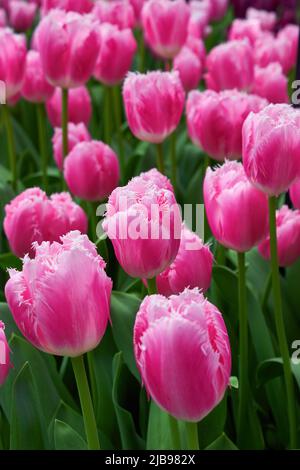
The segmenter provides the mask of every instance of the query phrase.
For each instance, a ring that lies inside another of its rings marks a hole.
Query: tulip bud
[[[82,86],[74,89],[70,89],[68,95],[68,117],[69,123],[80,124],[78,123],[83,123],[87,126],[90,120],[92,112],[92,107],[90,95],[86,87]],[[61,127],[62,121],[62,105],[61,90],[60,88],[56,88],[53,95],[46,103],[46,108],[49,120],[53,127]]]
[[[299,36],[299,26],[295,24],[288,24],[278,32],[278,42],[283,41],[284,44],[286,44],[286,49],[285,47],[286,54],[284,54],[284,63],[285,67],[283,66],[286,72],[290,72],[296,64],[297,60],[297,56]]]
[[[19,0],[10,0],[9,5],[8,13],[9,18],[9,22],[13,29],[19,32],[24,32],[28,30],[32,26],[36,13],[37,9],[37,5],[25,1]]]
[[[183,111],[184,106],[185,94],[179,77],[178,72],[165,72],[155,71],[145,74],[129,73],[124,83],[123,92],[123,97],[126,115],[129,126],[132,132],[138,139],[154,143],[160,143],[173,132],[178,125]]]
[[[210,19],[215,21],[219,21],[225,14],[228,7],[228,0],[206,0],[210,5]]]
[[[61,238],[61,243],[55,243],[44,242],[40,245],[34,244],[35,258],[31,259],[26,255],[23,261],[23,268],[21,272],[14,270],[9,270],[10,278],[5,287],[5,295],[16,324],[26,339],[39,349],[45,352],[57,355],[75,357],[93,349],[98,345],[105,332],[109,315],[109,310],[112,282],[105,272],[105,262],[97,253],[95,245],[85,236],[74,230]]]
[[[175,58],[173,64],[173,69],[179,73],[180,79],[185,91],[189,91],[197,87],[200,81],[202,73],[202,67],[200,59],[197,56],[190,48],[184,46],[179,53]]]
[[[4,323],[0,320],[0,387],[4,383],[8,375],[9,371],[11,367],[10,360],[10,350],[5,334],[5,327]]]
[[[175,0],[171,2],[163,0],[148,0],[145,4],[142,11],[142,23],[146,42],[150,46],[154,53],[165,59],[170,59],[176,56],[185,42],[187,37],[187,31],[190,13],[188,6],[183,0]]]
[[[47,101],[51,97],[54,92],[54,88],[46,79],[42,67],[39,53],[33,50],[29,50],[27,54],[25,76],[21,92],[25,99],[32,102],[37,103],[41,103]]]
[[[136,361],[144,384],[148,393],[160,407],[178,419],[189,421],[198,421],[204,418],[222,399],[229,382],[231,367],[231,354],[228,334],[221,314],[217,308],[209,302],[195,289],[191,290],[187,289],[180,294],[166,298],[160,295],[147,296],[143,301],[137,314],[134,327],[134,349]]]
[[[252,92],[258,95],[267,99],[271,103],[289,103],[288,90],[288,79],[283,73],[281,65],[278,63],[271,63],[267,67],[261,68],[255,65],[254,80],[252,88]]]
[[[271,104],[256,114],[250,113],[243,125],[243,162],[246,174],[250,181],[269,195],[277,195],[288,190],[289,186],[300,176],[300,112],[286,104]]]
[[[68,193],[54,194],[48,199],[46,194],[39,188],[29,188],[14,198],[9,204],[5,206],[4,230],[9,242],[12,252],[19,257],[23,257],[27,252],[32,257],[34,253],[32,246],[33,242],[51,241],[58,241],[61,235],[65,234],[71,230],[79,230],[82,232],[87,232],[87,218],[81,207],[74,203]]]
[[[21,89],[25,73],[26,61],[26,44],[24,35],[13,34],[11,30],[4,28],[0,30],[0,80],[5,83],[6,91],[6,100],[8,101],[19,93]]]
[[[236,19],[232,23],[229,32],[229,40],[240,40],[247,39],[252,46],[255,44],[256,40],[264,36],[264,32],[261,27],[260,21],[253,19],[254,20]]]
[[[266,237],[268,230],[268,203],[266,195],[262,192],[254,187],[248,180],[241,163],[228,161],[223,166],[219,167],[214,171],[208,168],[204,182],[204,196],[205,208],[209,225],[215,238],[223,245],[239,252],[244,252],[249,250],[260,243]]]
[[[78,143],[91,140],[91,137],[86,127],[83,123],[77,124],[70,123],[68,126],[68,147],[69,153]],[[56,128],[52,139],[53,149],[54,158],[57,165],[60,170],[63,170],[63,161],[64,161],[62,153],[62,142],[63,138],[62,133],[62,128]]]
[[[93,9],[93,13],[96,18],[102,23],[110,23],[117,26],[120,30],[121,29],[133,28],[135,23],[135,17],[134,10],[129,0],[115,0],[109,2],[105,0],[98,0],[95,4]]]
[[[276,213],[277,239],[277,245],[279,266],[284,267],[292,265],[300,256],[300,210],[292,210],[284,205]],[[271,260],[270,251],[270,237],[268,236],[257,248],[264,259]]]

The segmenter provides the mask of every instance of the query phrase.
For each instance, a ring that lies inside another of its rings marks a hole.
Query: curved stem
[[[47,178],[47,171],[48,161],[47,148],[46,141],[47,143],[46,126],[44,106],[43,103],[37,103],[36,109],[37,109],[38,130],[39,134],[39,145],[41,157],[41,161],[43,181],[43,186],[45,191],[47,192],[48,181]]]
[[[151,278],[153,279],[147,279],[148,293],[150,295],[155,294],[157,293],[156,278]]]
[[[172,443],[174,451],[175,450],[180,450],[181,448],[180,436],[179,432],[177,419],[175,418],[171,415],[169,415],[169,422],[171,433]]]
[[[199,450],[198,430],[198,426],[197,423],[193,422],[186,422],[186,428],[187,438],[188,450]]]
[[[297,444],[296,415],[294,387],[289,351],[286,337],[283,317],[279,269],[278,259],[277,242],[276,217],[276,197],[272,195],[269,199],[269,217],[270,239],[271,262],[272,274],[272,282],[276,328],[279,346],[283,362],[284,375],[286,392],[289,423],[290,441],[290,448],[295,449]]]
[[[121,173],[121,183],[124,183],[125,177],[125,160],[124,145],[121,126],[122,126],[121,109],[119,95],[118,91],[118,87],[113,87],[112,90],[114,105],[115,116],[117,131],[118,143],[119,153],[119,157]]]
[[[238,423],[237,427],[238,435],[238,442],[242,437],[242,435],[247,418],[248,388],[248,322],[247,317],[246,294],[245,256],[245,253],[238,253],[238,260],[239,296],[239,395],[238,418]]]
[[[158,143],[157,145],[156,143],[157,155],[157,167],[159,171],[163,174],[164,174],[164,163],[163,152],[163,148],[162,143]]]
[[[88,450],[99,450],[100,448],[98,433],[91,397],[84,364],[83,355],[77,357],[71,358],[73,368],[78,390],[83,417],[84,423],[88,446]]]
[[[15,192],[17,189],[17,171],[16,154],[13,129],[9,110],[8,105],[2,105],[3,111],[4,121],[6,132],[7,138],[8,152],[10,164],[10,168],[12,175],[12,186]]]
[[[68,89],[62,89],[62,134],[63,138],[62,142],[63,148],[62,147],[63,153],[63,159],[67,156],[68,152]],[[66,184],[65,186],[64,175],[62,171],[62,175],[63,189],[65,189]]]
[[[172,133],[171,138],[171,165],[172,171],[171,169],[172,179],[172,183],[175,191],[176,193],[177,181],[177,164],[176,149],[176,145],[177,135],[176,130]]]

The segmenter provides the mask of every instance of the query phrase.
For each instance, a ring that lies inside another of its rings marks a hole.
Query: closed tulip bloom
[[[0,8],[0,27],[2,28],[6,26],[7,24],[7,18],[6,13],[4,9]]]
[[[67,234],[70,230],[78,230],[84,233],[87,231],[87,218],[84,212],[79,205],[75,204],[68,193],[54,194],[49,199],[45,193],[39,188],[29,188],[24,191],[13,199],[9,204],[5,206],[4,230],[10,245],[11,250],[16,256],[21,257],[28,253],[31,257],[34,253],[32,246],[33,242],[52,241],[59,241],[61,235]]]
[[[64,88],[73,88],[85,84],[93,73],[99,49],[99,41],[95,23],[91,16],[87,15],[83,15],[73,12],[64,12],[60,10],[52,10],[48,15],[44,17],[38,27],[37,38],[37,43],[45,75],[51,84]]]
[[[197,57],[200,61],[203,68],[205,66],[206,56],[206,51],[204,43],[202,39],[199,39],[192,36],[188,36],[184,47],[188,47]]]
[[[128,123],[132,132],[138,139],[154,143],[159,143],[166,139],[175,129],[178,125],[184,108],[185,94],[179,76],[178,72],[165,72],[155,71],[145,74],[129,73],[124,83],[123,90],[123,95],[124,105]]]
[[[248,95],[242,92],[235,90],[217,93],[211,90],[207,90],[203,92],[193,91],[189,93],[186,107],[188,130],[189,135],[194,144],[202,149],[216,160],[221,161],[225,159],[237,159],[241,158],[242,152],[242,127],[246,118],[251,111],[256,112],[268,105],[267,101],[254,95]]]
[[[283,73],[281,65],[278,63],[270,63],[267,67],[261,68],[257,66],[255,67],[254,76],[254,80],[252,88],[252,92],[258,95],[267,99],[271,103],[289,103],[288,88],[288,79]]]
[[[47,14],[50,10],[55,9],[59,9],[67,11],[72,11],[77,12],[82,14],[85,13],[89,13],[92,9],[94,4],[92,0],[42,0],[42,5],[41,7],[43,16]]]
[[[248,90],[252,84],[254,73],[254,65],[252,49],[248,41],[242,40],[235,40],[217,46],[212,49],[208,55],[206,61],[207,73],[205,77],[206,81],[207,87],[217,91],[236,88],[242,90]]]
[[[92,113],[92,108],[91,99],[88,90],[85,86],[80,87],[69,90],[68,99],[68,122],[76,124],[83,123],[87,126],[90,120]],[[62,121],[62,107],[61,90],[60,88],[56,88],[53,95],[46,103],[47,114],[50,122],[53,127],[61,127]]]
[[[205,35],[208,28],[208,25],[210,21],[211,11],[211,5],[208,1],[203,2],[203,1],[199,2],[198,0],[194,0],[189,3],[190,7],[190,16],[188,24],[188,37],[193,37],[198,39],[202,39]]]
[[[278,41],[282,41],[287,44],[286,55],[284,55],[286,71],[290,71],[296,64],[297,60],[297,56],[299,36],[299,26],[294,24],[289,24],[280,30],[278,34]]]
[[[117,186],[120,177],[119,164],[117,156],[109,146],[99,141],[92,141],[88,142],[81,142],[74,147],[67,156],[64,163],[64,177],[71,192],[76,196],[83,199],[91,201],[99,201],[107,197]]]
[[[270,34],[265,34],[264,36],[256,41],[253,51],[255,64],[261,67],[267,67],[270,63],[277,62],[282,66],[284,73],[288,73],[293,65],[291,62],[291,57],[290,44],[286,39],[282,38],[274,38],[274,36]],[[292,62],[295,60],[292,58]]]
[[[187,37],[188,25],[190,13],[188,5],[182,0],[167,1],[163,0],[150,0],[144,4],[142,12],[142,22],[146,43],[150,46],[154,53],[165,59],[170,59],[175,57],[185,42]]]
[[[284,267],[292,265],[300,256],[300,210],[292,210],[284,205],[276,213],[277,241],[279,266]],[[270,238],[268,237],[259,245],[258,249],[263,258],[270,260]]]
[[[157,276],[156,282],[158,293],[167,296],[180,293],[186,288],[198,288],[204,293],[209,287],[211,282],[213,261],[213,256],[209,246],[204,244],[198,236],[183,225],[179,250],[177,255],[174,261],[167,269]]]
[[[227,161],[223,166],[219,167],[214,171],[208,168],[204,182],[204,196],[205,208],[209,225],[215,238],[224,246],[235,250],[239,252],[244,252],[249,250],[260,243],[267,236],[268,226],[268,203],[266,195],[251,184],[247,178],[242,163]]]
[[[277,20],[275,12],[271,12],[264,10],[252,8],[251,7],[247,9],[246,14],[246,18],[250,20],[258,20],[262,29],[266,31],[272,31],[274,28]]]
[[[181,215],[172,191],[158,186],[152,181],[147,181],[143,176],[132,179],[126,186],[116,188],[109,197],[105,219],[103,223],[103,228],[112,242],[116,256],[121,266],[130,276],[148,279],[153,278],[166,269],[174,260],[179,249],[181,230]]]
[[[160,295],[147,296],[143,301],[137,314],[134,327],[134,349],[136,361],[144,384],[148,393],[159,406],[177,419],[196,422],[204,418],[222,399],[229,382],[231,367],[231,354],[228,334],[221,314],[217,308],[205,299],[203,295],[196,289],[187,289],[180,294],[166,298]]]
[[[139,176],[135,177],[130,182],[143,180],[146,182],[151,182],[153,183],[161,189],[166,189],[174,193],[174,189],[169,179],[155,168],[152,169],[146,172],[141,173]]]
[[[173,62],[173,69],[179,73],[180,79],[185,91],[189,91],[197,87],[200,81],[202,73],[202,67],[201,60],[197,56],[191,49],[186,46],[184,46],[179,53],[175,58]]]
[[[130,3],[134,11],[135,16],[135,20],[136,24],[140,25],[141,13],[142,9],[145,2],[149,0],[129,0]]]
[[[250,113],[243,126],[243,162],[246,174],[250,181],[256,186],[271,196],[276,196],[283,192],[287,191],[290,186],[300,175],[300,112],[286,104],[271,104],[256,114]]]
[[[0,320],[0,386],[3,385],[9,373],[10,367],[11,369],[10,358],[10,349],[6,338],[5,331],[5,327],[4,323]]]
[[[260,22],[256,20],[235,19],[232,23],[229,32],[229,40],[236,40],[247,39],[251,45],[254,45],[257,39],[261,38],[264,34],[263,30],[262,30]]]
[[[208,3],[209,3],[211,8],[210,13],[210,19],[215,21],[219,21],[225,14],[227,10],[228,6],[228,0],[204,0]]]
[[[25,76],[21,92],[23,97],[27,100],[36,103],[41,103],[47,101],[51,97],[54,92],[54,87],[47,81],[43,71],[39,53],[33,50],[29,50],[27,54]]]
[[[94,16],[102,23],[110,23],[116,25],[120,29],[134,28],[135,23],[135,17],[134,10],[129,0],[115,0],[111,1],[101,0],[97,0],[94,5],[93,12]]]
[[[107,85],[112,86],[121,82],[131,67],[134,55],[137,49],[137,45],[132,32],[130,29],[125,29],[119,30],[117,26],[107,23],[105,23],[99,26],[100,44],[101,44],[95,68],[93,74],[98,80]]]
[[[91,137],[85,125],[82,123],[77,124],[69,123],[68,128],[68,147],[69,153],[78,143],[91,140]],[[57,165],[60,170],[63,170],[63,165],[62,142],[62,128],[56,128],[52,139],[53,151],[54,158]]]
[[[28,2],[21,0],[11,0],[9,3],[9,10],[8,8],[9,14],[9,22],[13,29],[19,32],[24,32],[28,30],[32,26],[36,13],[37,9],[37,5],[33,3]]]
[[[296,181],[292,184],[289,189],[289,194],[294,207],[298,209],[300,209],[300,179]]]
[[[26,339],[39,349],[45,352],[57,355],[75,357],[93,349],[98,345],[105,332],[110,313],[109,310],[112,282],[105,272],[105,262],[97,253],[95,245],[90,241],[86,235],[82,235],[77,231],[73,231],[62,237],[60,242],[45,242],[41,244],[35,243],[35,258],[31,259],[26,255],[23,261],[23,268],[21,272],[14,270],[9,270],[10,278],[5,287],[5,295],[16,324]]]
[[[5,83],[6,91],[6,99],[8,101],[19,93],[21,89],[24,77],[26,64],[26,46],[25,37],[22,35],[15,34],[10,30],[5,28],[0,30],[0,80]]]

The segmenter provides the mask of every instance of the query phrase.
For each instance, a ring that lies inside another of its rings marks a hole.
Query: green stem
[[[216,261],[218,265],[225,265],[226,261],[226,247],[225,247],[219,243],[218,243],[216,251]]]
[[[118,144],[121,175],[121,183],[124,184],[125,178],[125,160],[124,145],[121,126],[122,126],[121,108],[120,104],[120,100],[118,91],[118,87],[114,87],[113,86],[112,91],[114,106],[115,116],[117,131]]]
[[[171,415],[169,415],[169,423],[171,432],[171,436],[172,440],[173,450],[180,450],[181,448],[180,436],[179,432],[178,423],[176,419]]]
[[[111,91],[109,86],[105,86],[104,89],[104,138],[105,142],[109,145],[111,144],[111,134],[112,130],[111,125],[111,116],[110,112],[111,106]]]
[[[138,39],[139,57],[139,70],[142,74],[144,72],[145,54],[145,45],[143,33],[143,29],[141,28],[138,32]]]
[[[286,392],[288,416],[289,420],[290,444],[290,449],[295,449],[297,445],[296,416],[295,400],[293,379],[289,351],[286,337],[283,317],[279,269],[278,259],[277,242],[276,217],[276,196],[269,196],[269,217],[270,239],[271,262],[272,276],[273,297],[274,301],[275,321],[280,351],[282,357]]]
[[[176,130],[172,133],[171,138],[170,146],[171,148],[171,165],[172,183],[175,191],[176,193],[177,183],[177,165],[176,146],[177,135]]]
[[[188,450],[199,450],[198,430],[198,426],[196,422],[186,422],[186,432],[187,438]]]
[[[99,450],[100,448],[98,433],[94,412],[88,383],[85,369],[83,356],[79,356],[77,357],[71,358],[73,368],[78,390],[83,417],[84,423],[88,446],[88,450]]]
[[[3,110],[4,122],[6,130],[7,138],[8,152],[10,164],[10,168],[12,175],[12,186],[15,192],[17,189],[17,171],[16,154],[14,136],[13,132],[13,128],[11,120],[10,113],[8,105],[4,105],[2,106]]]
[[[62,89],[62,134],[63,138],[62,141],[63,159],[67,156],[68,152],[68,89]],[[62,173],[62,177],[63,189],[65,189],[65,186],[66,188],[63,171]]]
[[[153,279],[147,279],[148,293],[150,295],[155,294],[157,293],[156,278],[151,278]]]
[[[64,356],[61,363],[59,371],[59,375],[62,379],[64,376],[68,365],[69,359],[69,357],[68,356]]]
[[[96,211],[98,204],[97,202],[90,202],[90,212],[90,221],[91,221],[90,228],[90,234],[91,238],[93,241],[97,241],[97,236],[96,232],[97,226],[97,220]]]
[[[87,352],[87,360],[88,370],[90,382],[91,391],[92,401],[95,405],[95,401],[97,396],[97,391],[96,380],[95,376],[94,363],[93,353],[94,352],[91,351]]]
[[[43,103],[37,103],[36,109],[37,109],[38,130],[39,136],[39,145],[41,157],[41,161],[43,181],[43,186],[45,191],[47,192],[48,183],[47,174],[48,161],[47,146],[47,138],[46,127],[45,112]]]
[[[247,418],[248,388],[248,325],[246,299],[246,282],[245,259],[245,253],[238,253],[238,277],[239,281],[238,286],[239,296],[239,393],[238,416],[238,423],[237,427],[238,441],[242,438],[242,434],[246,424]]]
[[[165,171],[164,166],[163,148],[162,143],[158,143],[157,145],[156,143],[157,155],[157,167],[159,171],[160,171],[163,175]]]

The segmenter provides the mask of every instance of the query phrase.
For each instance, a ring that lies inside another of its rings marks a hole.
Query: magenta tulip
[[[93,12],[94,16],[102,23],[110,23],[116,25],[120,29],[133,28],[135,23],[135,17],[134,10],[129,0],[115,0],[111,1],[101,0],[97,0],[94,5]]]
[[[288,190],[289,186],[300,176],[300,111],[293,108],[286,104],[270,104],[258,113],[250,113],[243,125],[243,162],[246,174],[250,181],[257,187],[261,189],[269,195],[274,196],[279,194]]]
[[[145,3],[142,12],[142,23],[147,44],[150,46],[154,53],[165,59],[170,59],[175,57],[185,42],[187,37],[188,25],[190,13],[187,4],[182,0],[167,1],[163,0],[150,0]]]
[[[254,73],[253,51],[247,40],[234,40],[217,46],[212,49],[208,55],[206,61],[207,73],[205,77],[206,81],[207,87],[217,91],[236,88],[242,90],[248,90],[252,84]]]
[[[76,124],[70,123],[68,127],[68,147],[69,153],[78,143],[91,140],[91,137],[86,127],[83,123]],[[53,151],[54,158],[57,165],[60,170],[63,170],[62,140],[62,128],[56,128],[52,139]]]
[[[174,295],[169,298],[158,295],[147,296],[142,303],[136,317],[134,329],[134,349],[136,361],[144,384],[148,393],[160,407],[178,419],[189,421],[198,421],[204,418],[222,399],[229,382],[231,367],[231,354],[228,334],[221,314],[215,306],[206,300],[202,294],[196,289],[191,290],[187,289],[179,295]]]
[[[187,92],[197,87],[200,81],[202,73],[202,66],[200,58],[188,47],[184,46],[179,53],[174,59],[173,64],[173,69],[178,72],[182,84],[184,88]]]
[[[23,97],[27,100],[36,103],[41,103],[46,101],[53,95],[54,91],[54,87],[47,81],[45,76],[43,70],[39,53],[33,50],[29,50],[27,54],[25,76],[21,92]]]
[[[88,91],[86,87],[82,86],[74,89],[70,89],[68,95],[68,117],[69,123],[77,124],[82,123],[88,126],[92,113],[92,105],[90,96]],[[52,97],[48,100],[46,104],[46,108],[49,120],[53,127],[61,127],[61,111],[62,105],[61,90],[60,88],[56,88]]]
[[[129,73],[124,83],[123,92],[123,97],[126,115],[129,126],[132,132],[138,139],[154,143],[160,143],[173,132],[178,125],[183,111],[184,106],[185,94],[179,76],[177,72],[165,72],[155,71],[145,74]]]
[[[9,3],[9,7],[8,12],[9,22],[13,29],[19,32],[24,32],[28,30],[32,26],[36,13],[37,9],[37,5],[33,3],[20,0],[11,0]]]
[[[6,26],[7,24],[7,17],[6,13],[4,9],[0,8],[0,28],[2,28]]]
[[[276,13],[258,9],[252,8],[251,7],[247,9],[246,14],[246,18],[250,20],[255,20],[259,21],[261,28],[266,31],[271,31],[274,29],[276,22]]]
[[[282,41],[287,44],[286,51],[286,55],[284,56],[285,62],[284,61],[285,66],[285,70],[288,72],[293,69],[296,64],[297,60],[297,56],[299,36],[299,26],[294,24],[289,24],[280,30],[278,34],[278,41]]]
[[[291,44],[284,38],[275,37],[271,34],[265,34],[264,36],[256,41],[253,50],[253,55],[255,64],[261,67],[267,67],[270,63],[277,62],[282,66],[284,73],[288,73],[295,64],[295,57],[291,57]]]
[[[262,192],[254,187],[248,180],[243,167],[242,163],[228,161],[222,166],[213,171],[209,167],[207,171],[204,182],[204,196],[205,208],[209,225],[215,238],[223,245],[239,252],[244,252],[249,250],[260,243],[266,237],[268,230],[268,201],[266,195]]]
[[[137,49],[137,45],[132,32],[130,29],[125,29],[119,30],[117,26],[107,23],[105,23],[99,26],[100,45],[101,44],[93,75],[100,81],[105,84],[111,86],[115,85],[121,82],[131,67],[134,55]]]
[[[79,86],[85,84],[92,74],[94,69],[99,49],[99,42],[98,35],[96,31],[96,22],[88,15],[83,15],[73,12],[64,12],[60,10],[52,10],[48,15],[44,17],[38,27],[37,38],[37,44],[41,57],[42,64],[46,77],[51,84],[64,88],[74,88]]]
[[[206,2],[210,4],[210,19],[215,21],[219,21],[225,14],[228,7],[228,0],[205,0]]]
[[[5,83],[6,91],[6,98],[8,101],[14,97],[20,92],[24,78],[26,65],[26,44],[25,37],[22,35],[15,34],[10,30],[5,28],[0,30],[0,80]]]
[[[251,45],[254,45],[257,39],[264,37],[265,34],[263,30],[259,21],[254,19],[250,20],[240,19],[235,19],[232,23],[229,32],[229,40],[240,40],[247,39]]]
[[[10,278],[5,287],[5,294],[11,312],[18,327],[27,340],[40,350],[51,354],[75,357],[93,349],[98,345],[105,332],[110,313],[109,308],[112,282],[105,272],[105,262],[97,253],[95,245],[91,243],[86,235],[81,235],[78,231],[73,231],[62,237],[60,242],[44,242],[39,245],[35,243],[35,258],[31,259],[26,255],[23,261],[23,268],[21,272],[14,270],[9,270]]]
[[[119,164],[117,156],[109,146],[99,141],[85,141],[77,144],[66,157],[64,165],[64,176],[67,184],[71,192],[76,196],[83,199],[91,201],[99,201],[109,196],[112,191],[117,187],[120,175]]]
[[[300,210],[291,210],[284,204],[276,213],[277,238],[278,254],[279,266],[284,267],[289,266],[295,262],[300,256]],[[269,236],[259,245],[258,249],[263,258],[270,260],[270,238]]]
[[[157,276],[156,282],[158,293],[167,296],[180,293],[186,288],[199,288],[201,292],[205,292],[209,287],[211,282],[213,261],[213,256],[209,246],[204,244],[200,238],[194,233],[190,231],[187,227],[183,226],[182,231],[180,245],[178,253],[174,261],[167,269]]]
[[[78,230],[84,233],[87,231],[87,218],[81,207],[74,203],[68,193],[52,194],[49,200],[46,195],[40,188],[31,188],[26,190],[14,198],[9,204],[5,206],[4,230],[10,245],[11,250],[16,256],[21,257],[28,253],[32,257],[35,251],[32,247],[33,242],[51,241],[59,241],[60,237],[72,230]]]
[[[252,88],[252,92],[258,95],[267,99],[271,103],[289,103],[288,88],[288,79],[283,73],[281,65],[278,63],[271,63],[267,67],[261,68],[255,65],[254,78]]]
[[[42,0],[42,12],[43,16],[47,14],[50,10],[54,9],[58,9],[68,11],[72,11],[77,12],[82,14],[85,13],[89,13],[92,9],[94,4],[93,0]]]
[[[299,179],[292,184],[289,189],[289,194],[294,207],[298,209],[300,209],[300,179]]]
[[[5,327],[4,323],[0,320],[0,386],[3,385],[9,373],[11,367],[10,360],[10,350],[5,334]]]

